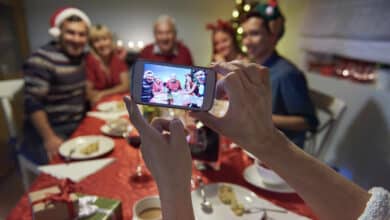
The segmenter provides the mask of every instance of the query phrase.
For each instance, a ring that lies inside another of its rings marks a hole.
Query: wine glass
[[[127,133],[123,135],[127,142],[129,146],[134,148],[135,150],[136,148],[136,166],[135,171],[131,173],[130,180],[128,180],[132,183],[143,183],[148,182],[151,178],[144,168],[142,159],[142,155],[140,149],[141,144],[141,140],[139,135],[130,135]]]

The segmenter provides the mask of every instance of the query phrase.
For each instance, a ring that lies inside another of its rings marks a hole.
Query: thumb
[[[175,119],[171,121],[169,125],[170,135],[170,142],[173,146],[178,147],[182,147],[187,145],[186,139],[185,136],[185,132],[184,127],[182,123],[179,119]]]

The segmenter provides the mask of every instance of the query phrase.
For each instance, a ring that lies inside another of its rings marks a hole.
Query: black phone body
[[[190,110],[195,111],[206,111],[210,110],[213,104],[216,81],[216,74],[214,70],[204,67],[179,65],[140,59],[134,63],[131,73],[131,95],[134,101],[139,104]]]

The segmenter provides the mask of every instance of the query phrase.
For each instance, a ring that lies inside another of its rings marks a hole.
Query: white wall
[[[65,0],[24,0],[27,20],[30,43],[32,51],[48,41],[49,37],[47,33],[49,26],[49,19],[52,13],[59,7],[72,5],[83,9],[90,17],[93,22],[108,25],[119,39],[136,41],[142,40],[148,43],[153,42],[152,25],[155,19],[161,14],[168,14],[174,17],[176,20],[178,31],[178,38],[182,40],[190,49],[197,65],[206,65],[209,63],[211,50],[210,34],[205,28],[206,23],[214,21],[218,18],[227,19],[231,17],[231,13],[235,4],[233,0],[220,0],[216,1],[204,0],[141,0],[124,1],[118,0],[79,0],[75,1]]]
[[[328,147],[324,156],[326,161],[341,168],[345,168],[352,172],[353,180],[360,185],[366,188],[374,186],[383,186],[390,189],[390,176],[389,174],[390,166],[390,91],[380,90],[371,85],[362,85],[345,80],[341,80],[333,78],[325,77],[315,74],[307,74],[308,81],[311,87],[330,95],[340,98],[346,102],[347,108],[337,128],[336,133]]]

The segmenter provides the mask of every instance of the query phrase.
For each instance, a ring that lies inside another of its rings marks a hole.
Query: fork
[[[267,212],[265,211],[274,212],[283,213],[287,213],[287,211],[283,209],[279,209],[263,208],[257,207],[254,207],[250,208],[246,208],[244,212],[244,213],[248,214],[260,212]]]
[[[262,218],[260,219],[263,220],[267,220],[268,218],[266,210],[264,210],[264,213]]]
[[[65,159],[65,160],[67,163],[71,161],[71,156],[75,153],[76,149],[77,148],[72,148],[69,152]]]

